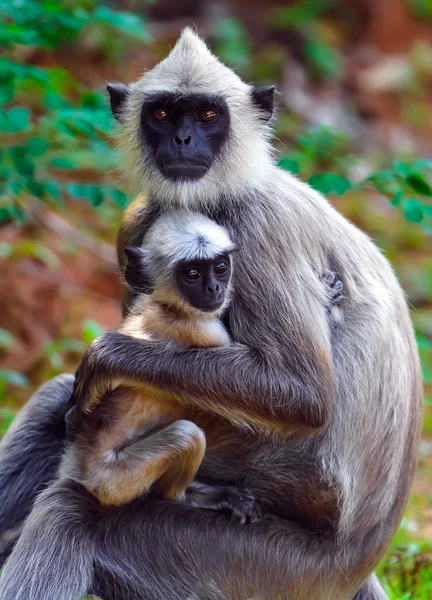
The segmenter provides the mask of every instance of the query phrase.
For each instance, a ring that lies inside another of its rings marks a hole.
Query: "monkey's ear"
[[[110,96],[110,104],[113,116],[121,122],[122,120],[122,110],[126,99],[129,93],[130,89],[127,85],[120,83],[109,83],[107,86],[107,90]]]
[[[255,105],[262,111],[262,118],[267,121],[271,118],[274,108],[274,97],[275,85],[270,85],[261,87],[257,88],[254,88],[252,92],[252,100]]]
[[[127,262],[125,267],[124,276],[126,283],[135,291],[149,296],[153,291],[151,280],[147,263],[147,254],[142,248],[136,247],[129,247],[124,249],[127,258]]]

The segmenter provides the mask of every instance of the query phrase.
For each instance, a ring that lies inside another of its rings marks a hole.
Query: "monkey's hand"
[[[98,405],[107,392],[113,389],[118,385],[113,379],[112,356],[113,349],[107,340],[102,339],[107,334],[104,334],[92,342],[89,346],[83,356],[81,363],[76,372],[73,392],[69,404],[69,410],[66,416],[67,434],[68,439],[73,439],[78,430],[80,419],[83,413],[89,413]]]
[[[326,288],[327,293],[329,298],[330,306],[339,304],[344,298],[344,296],[341,292],[343,291],[343,284],[341,280],[337,276],[333,271],[326,270],[321,274],[321,279]]]
[[[186,495],[185,502],[191,506],[224,513],[238,520],[242,523],[250,523],[254,522],[259,518],[261,511],[256,503],[254,498],[248,491],[229,486],[206,484],[199,482],[193,482],[191,486],[186,490]]]

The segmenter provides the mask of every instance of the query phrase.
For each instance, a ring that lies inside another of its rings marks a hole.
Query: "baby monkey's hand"
[[[186,491],[185,502],[191,506],[225,513],[243,523],[253,523],[259,518],[261,511],[256,503],[254,498],[248,491],[239,489],[232,486],[206,484],[198,482],[194,482]]]

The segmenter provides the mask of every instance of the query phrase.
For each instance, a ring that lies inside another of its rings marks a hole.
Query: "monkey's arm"
[[[72,403],[74,407],[69,417],[72,428],[79,417],[80,410],[89,411],[109,389],[113,382],[134,383],[145,382],[179,395],[205,411],[210,411],[240,424],[257,426],[265,429],[284,428],[288,425],[320,428],[326,425],[328,419],[332,394],[332,378],[331,359],[324,349],[320,352],[305,351],[304,361],[291,362],[290,368],[276,365],[274,360],[270,361],[264,351],[260,351],[238,344],[229,347],[205,349],[181,349],[165,342],[150,342],[133,338],[111,330],[104,334],[90,345],[78,370]]]

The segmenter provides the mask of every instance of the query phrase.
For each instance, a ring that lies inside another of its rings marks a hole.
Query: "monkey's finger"
[[[340,294],[338,295],[333,298],[333,302],[336,303],[340,303],[345,297],[344,295]]]
[[[336,280],[335,282],[331,284],[331,287],[333,291],[337,292],[342,290],[344,286],[343,287],[343,282],[340,280]]]

